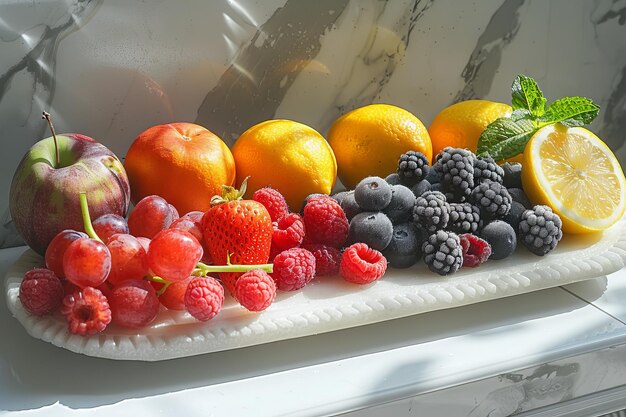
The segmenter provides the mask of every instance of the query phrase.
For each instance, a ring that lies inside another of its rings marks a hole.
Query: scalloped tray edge
[[[626,221],[623,217],[617,224],[605,232],[602,239],[590,246],[559,256],[548,255],[536,261],[517,265],[499,264],[504,267],[481,270],[483,266],[469,273],[461,274],[424,283],[405,284],[412,270],[391,270],[380,281],[362,288],[327,279],[304,288],[300,294],[286,293],[279,294],[275,303],[262,313],[250,313],[231,301],[215,319],[205,323],[196,322],[187,314],[162,310],[153,325],[142,334],[134,334],[128,330],[110,327],[99,335],[84,337],[70,334],[64,321],[59,315],[42,318],[31,315],[24,310],[18,298],[19,286],[23,272],[41,263],[41,257],[28,249],[8,270],[5,281],[8,308],[31,336],[77,353],[111,359],[153,361],[170,359],[232,349],[338,330],[442,309],[451,308],[563,285],[610,274],[624,267],[626,263]],[[330,299],[319,298],[327,291],[331,290]]]

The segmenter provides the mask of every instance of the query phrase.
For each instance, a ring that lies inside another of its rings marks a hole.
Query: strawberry
[[[260,203],[253,200],[242,200],[246,188],[247,178],[239,190],[229,186],[223,186],[222,196],[214,196],[211,201],[211,207],[204,215],[202,220],[204,243],[214,265],[241,264],[245,265],[258,264],[264,264],[268,262],[273,232],[272,220],[266,208]],[[229,273],[219,273],[222,283],[233,296],[235,292],[235,282],[242,273]]]

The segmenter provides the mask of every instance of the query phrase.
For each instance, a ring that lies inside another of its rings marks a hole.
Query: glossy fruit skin
[[[427,129],[417,117],[408,111],[399,107],[386,104],[371,104],[348,112],[336,120],[331,127],[327,137],[336,157],[338,166],[338,176],[345,187],[352,190],[364,178],[370,176],[378,176],[384,178],[391,173],[396,171],[399,155],[411,150],[423,153],[429,161],[432,161],[433,152],[430,138]]]
[[[68,246],[74,241],[80,238],[88,238],[87,234],[73,230],[63,230],[56,235],[49,244],[45,253],[45,263],[47,268],[53,271],[56,276],[60,278],[65,278],[65,274],[63,268],[63,256]]]
[[[169,281],[180,281],[186,279],[192,272],[202,257],[203,253],[203,248],[199,241],[190,233],[179,229],[167,229],[158,233],[152,240],[149,246],[147,258],[149,269],[157,275]]]
[[[229,148],[221,139],[204,127],[191,123],[172,123],[152,127],[143,132],[137,137],[128,150],[124,163],[130,182],[132,193],[132,201],[136,203],[146,196],[154,194],[161,196],[176,208],[180,214],[196,210],[205,211],[210,207],[211,196],[221,193],[221,185],[233,185],[235,178],[235,163]]]
[[[498,118],[510,115],[513,109],[507,104],[483,100],[465,100],[446,107],[437,114],[430,125],[428,130],[432,144],[433,155],[436,155],[447,146],[466,149],[476,153],[478,140],[486,126]]]
[[[67,248],[63,257],[63,268],[67,279],[74,284],[81,288],[88,287],[97,287],[105,282],[111,269],[111,254],[105,244],[90,238],[81,238],[72,242]]]
[[[89,137],[78,134],[57,135],[61,167],[56,167],[54,141],[52,137],[36,142],[24,156],[17,168],[12,180],[9,197],[10,212],[17,230],[27,244],[42,256],[50,242],[60,231],[67,229],[82,231],[83,225],[78,194],[84,190],[87,194],[91,218],[95,219],[110,212],[125,217],[130,201],[130,189],[128,179],[122,163],[108,148]]]
[[[282,194],[292,212],[298,212],[302,207],[305,197],[315,193],[330,194],[336,180],[337,164],[333,151],[322,135],[314,129],[304,124],[289,120],[278,119],[265,121],[251,127],[238,138],[232,149],[237,168],[237,187],[249,176],[245,198],[252,198],[254,192],[264,187],[270,186]]]
[[[215,265],[225,265],[227,260],[227,253],[231,253],[229,261],[233,264],[265,264],[269,259],[273,230],[271,218],[266,208],[261,204],[252,200],[235,200],[216,205],[207,211],[202,219],[204,238],[204,245]],[[235,280],[242,273],[219,273],[225,287],[233,294]]]

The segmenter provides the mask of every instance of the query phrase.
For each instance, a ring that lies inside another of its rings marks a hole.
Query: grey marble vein
[[[304,2],[289,0],[264,23],[260,26],[248,44],[239,52],[213,89],[207,94],[197,112],[196,123],[208,126],[229,145],[246,129],[259,122],[272,118],[286,92],[293,83],[296,77],[321,48],[321,38],[325,31],[330,29],[348,4],[348,0],[323,0]]]
[[[495,76],[501,63],[502,51],[513,39],[519,30],[521,23],[519,12],[526,0],[505,0],[503,4],[495,11],[485,29],[479,38],[461,75],[465,83],[464,88],[457,93],[453,101],[457,102],[470,99],[483,99],[489,94]]]
[[[376,37],[380,36],[379,33],[374,33],[372,41],[367,43],[353,62],[350,74],[347,78],[347,84],[354,83],[354,80],[362,80],[361,86],[350,85],[349,101],[341,101],[337,98],[345,94],[344,89],[346,85],[340,87],[337,94],[336,104],[325,112],[320,123],[324,127],[328,127],[338,117],[353,109],[375,102],[392,77],[397,66],[404,58],[406,50],[410,42],[413,31],[417,23],[434,3],[434,0],[414,0],[401,10],[397,22],[391,29],[397,34],[397,41],[391,45],[386,42],[377,42]],[[364,77],[355,77],[358,66],[372,67],[376,60],[384,60],[385,65],[378,69],[374,68]],[[387,11],[388,3],[383,3],[376,23]],[[380,44],[385,45],[385,50],[380,51]],[[379,28],[375,24],[373,28]]]
[[[613,151],[620,151],[617,155],[622,165],[626,165],[626,157],[624,132],[626,131],[626,64],[619,69],[613,78],[613,84],[608,97],[601,110],[601,117],[599,121],[598,136],[605,141]],[[596,5],[591,14],[591,21],[597,33],[600,25],[612,23],[613,19],[617,19],[618,25],[624,27],[623,33],[626,38],[626,3],[622,1],[605,1]]]
[[[6,20],[0,20],[4,42],[18,42],[27,46],[21,58],[14,63],[2,66],[3,71],[0,75],[0,105],[6,104],[8,93],[17,77],[28,77],[30,84],[30,91],[20,91],[21,97],[31,97],[29,109],[20,123],[24,125],[33,125],[31,130],[36,133],[31,136],[33,143],[44,135],[47,126],[39,120],[42,110],[49,110],[54,96],[55,88],[55,73],[57,62],[56,57],[59,45],[65,37],[81,28],[94,14],[102,0],[76,0],[70,3],[61,2],[63,7],[59,9],[59,4],[51,4],[44,8],[46,14],[41,16],[41,4],[38,10],[34,4],[17,4],[12,11],[16,18],[21,15],[26,22],[24,32],[20,33],[9,27]],[[17,245],[23,243],[10,218],[8,207],[4,207],[0,222],[0,247]],[[10,145],[11,149],[17,151],[16,145]],[[31,16],[34,22],[27,23]],[[12,37],[6,34],[13,33]],[[20,148],[25,144],[21,143]]]

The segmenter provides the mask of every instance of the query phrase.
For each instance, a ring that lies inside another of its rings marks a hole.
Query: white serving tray
[[[390,268],[380,281],[364,286],[346,283],[339,277],[327,277],[316,279],[300,291],[288,293],[279,293],[275,302],[262,313],[250,313],[228,297],[222,310],[214,319],[202,324],[185,313],[162,310],[153,324],[139,332],[110,325],[103,333],[90,337],[75,336],[69,333],[64,318],[58,314],[44,318],[33,317],[23,309],[18,297],[20,282],[25,271],[42,265],[42,258],[30,250],[24,253],[8,271],[5,282],[8,308],[30,335],[71,351],[91,356],[122,360],[157,361],[231,349],[321,333],[442,309],[455,307],[562,285],[610,274],[624,267],[626,263],[626,217],[605,232],[586,236],[566,236],[553,252],[543,257],[535,256],[520,246],[512,257],[498,261],[489,261],[476,269],[464,268],[450,277],[440,277],[430,272],[421,262],[416,266],[403,270]]]

